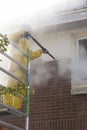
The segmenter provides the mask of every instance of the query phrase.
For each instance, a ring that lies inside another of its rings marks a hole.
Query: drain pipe
[[[29,117],[30,103],[30,53],[29,48],[27,52],[28,52],[28,67],[27,80],[28,84],[27,89],[27,94],[26,99],[27,97],[26,108],[26,113],[29,115],[26,117],[26,121],[25,125],[26,123],[25,130],[29,130]]]

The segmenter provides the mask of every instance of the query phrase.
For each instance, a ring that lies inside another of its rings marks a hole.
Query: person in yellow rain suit
[[[29,48],[29,40],[28,40],[24,37],[22,37],[25,32],[26,31],[20,31],[16,33],[15,33],[10,36],[10,40],[11,42],[15,42],[16,45],[25,52],[27,53],[27,49]],[[20,97],[12,95],[13,94],[6,94],[4,97],[4,103],[17,109],[20,109],[22,104],[22,99]],[[19,67],[19,66],[12,62],[10,65],[10,67],[9,72],[15,75],[19,78],[25,82],[26,82],[27,74],[28,73]],[[11,51],[11,57],[14,59],[19,62],[26,67],[27,67],[27,57],[26,57],[19,51],[13,47]],[[44,53],[46,54],[47,53],[46,50],[38,49],[38,50],[34,52],[31,50],[30,51],[30,56],[31,60],[33,60],[39,57]],[[14,87],[18,86],[18,81],[12,78],[9,78],[8,82],[8,86],[6,87],[16,88]]]
[[[28,50],[26,49],[29,48],[29,41],[25,38],[27,37],[23,37],[23,34],[27,31],[20,31],[16,33],[15,33],[10,36],[11,40],[15,41],[19,46],[20,47],[21,45],[21,49],[25,50],[24,51]],[[41,56],[43,54],[41,53],[47,54],[47,51],[46,50],[38,49],[39,50],[35,51],[30,50],[30,54],[31,60],[33,60]]]

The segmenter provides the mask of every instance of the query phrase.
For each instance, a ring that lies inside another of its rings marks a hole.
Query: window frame
[[[72,70],[74,69],[71,69],[72,73],[71,74],[71,94],[74,94],[72,95],[77,94],[86,94],[87,92],[87,81],[85,80],[80,80],[82,81],[79,80],[76,82],[74,77],[76,76],[74,71]],[[72,66],[76,64],[77,66],[79,62],[79,40],[86,39],[87,39],[87,34],[86,36],[82,36],[72,37],[74,38],[72,44],[73,42],[72,51]],[[78,74],[77,75],[78,77]]]

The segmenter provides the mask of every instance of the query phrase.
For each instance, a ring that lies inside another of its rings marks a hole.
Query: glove
[[[48,54],[49,53],[47,49],[43,48],[42,51],[44,54]]]

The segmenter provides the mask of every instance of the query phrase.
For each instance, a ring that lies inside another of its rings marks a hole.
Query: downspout
[[[26,107],[26,113],[29,115],[26,117],[26,121],[25,124],[26,122],[25,130],[29,130],[29,117],[30,103],[30,61],[31,57],[30,59],[30,53],[29,49],[27,50],[28,56],[28,67],[27,80],[28,84],[27,89],[27,95],[26,96],[27,100]]]

